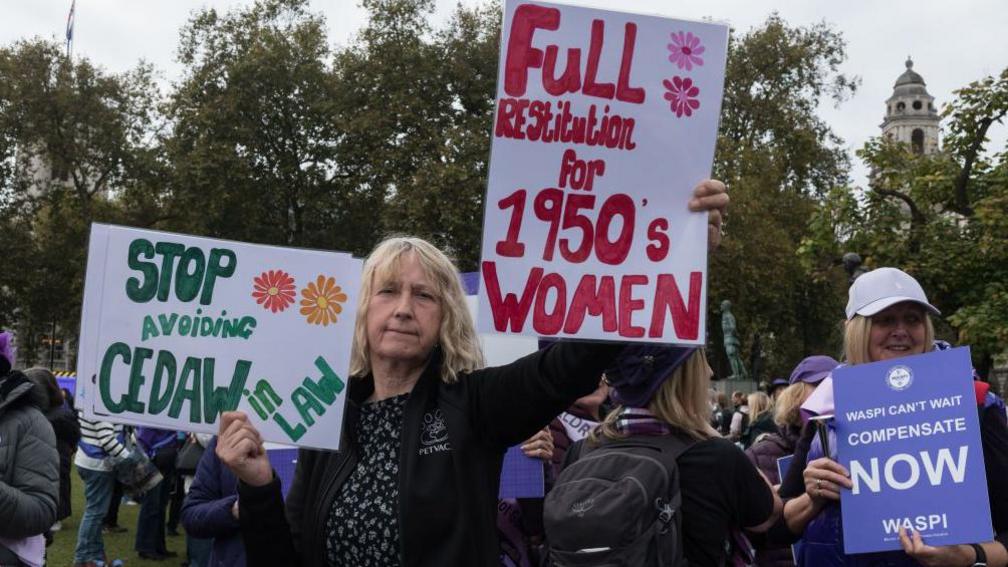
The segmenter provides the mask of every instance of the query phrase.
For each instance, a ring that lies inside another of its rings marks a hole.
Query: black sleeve
[[[811,423],[807,423],[804,427],[795,448],[794,458],[790,467],[781,484],[779,491],[781,498],[786,500],[800,496],[805,493],[804,479],[803,475],[807,462],[807,458],[810,447],[815,434],[815,428]]]
[[[996,404],[981,410],[980,414],[981,436],[991,513],[991,518],[997,541],[1008,548],[1008,486],[1004,483],[1008,475],[1008,427],[1003,409]]]
[[[474,428],[503,449],[527,439],[567,408],[578,398],[594,391],[604,370],[623,348],[625,344],[575,341],[561,341],[504,366],[484,369],[473,373],[466,378]]]
[[[736,447],[731,453],[735,463],[730,469],[735,471],[734,483],[735,487],[735,493],[738,497],[737,519],[739,526],[746,527],[756,526],[766,521],[773,512],[774,502],[772,489],[763,478],[757,469],[743,452]]]
[[[273,482],[260,487],[253,487],[238,480],[239,520],[246,557],[247,567],[269,567],[277,565],[287,565],[293,567],[301,566],[301,558],[297,551],[296,540],[299,533],[300,523],[294,525],[288,524],[288,518],[295,512],[295,517],[299,519],[304,511],[305,494],[302,477],[307,469],[303,464],[303,455],[306,451],[300,450],[298,462],[286,505],[282,495],[280,481],[275,472]]]

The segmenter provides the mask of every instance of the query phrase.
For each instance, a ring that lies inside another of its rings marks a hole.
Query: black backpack
[[[677,458],[696,442],[684,436],[668,436],[637,436],[619,440],[604,439],[599,445],[583,441],[571,447],[569,456],[577,459],[562,471],[545,499],[543,516],[550,564],[557,567],[593,566],[616,567],[684,566],[681,524],[681,499]]]

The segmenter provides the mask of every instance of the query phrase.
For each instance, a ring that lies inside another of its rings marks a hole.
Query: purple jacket
[[[777,460],[782,457],[793,454],[800,432],[799,428],[779,428],[778,432],[764,436],[745,451],[750,460],[768,479],[774,485],[780,484],[780,480],[777,467]],[[793,567],[792,553],[790,545],[769,542],[766,534],[749,534],[756,551],[756,565],[760,567]]]
[[[137,427],[135,431],[135,436],[137,440],[142,446],[147,456],[153,460],[156,454],[158,449],[171,445],[177,444],[178,435],[176,431],[166,430],[149,427]]]
[[[213,567],[246,567],[245,552],[240,532],[240,524],[232,515],[232,507],[237,498],[237,479],[229,469],[220,462],[215,453],[218,438],[214,437],[208,445],[199,463],[196,474],[182,508],[181,520],[186,532],[194,537],[212,539],[213,545],[209,565]]]
[[[793,454],[800,432],[798,428],[780,428],[777,432],[764,436],[745,451],[750,460],[770,481],[774,486],[781,483],[777,468],[777,460],[782,457]]]

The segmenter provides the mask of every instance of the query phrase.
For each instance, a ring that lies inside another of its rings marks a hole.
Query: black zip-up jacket
[[[483,369],[462,376],[452,385],[439,380],[439,360],[436,353],[407,400],[400,442],[398,513],[401,563],[403,567],[499,566],[499,548],[495,515],[503,455],[507,448],[529,438],[580,397],[594,391],[603,370],[621,350],[623,345],[562,341],[505,366]],[[286,501],[286,514],[278,480],[259,488],[239,483],[239,516],[249,567],[286,565],[325,566],[325,523],[335,496],[354,468],[358,457],[353,434],[360,406],[373,392],[373,378],[351,379],[340,452],[300,449],[296,473]]]

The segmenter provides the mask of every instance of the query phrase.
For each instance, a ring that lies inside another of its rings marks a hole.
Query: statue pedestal
[[[757,383],[747,378],[741,379],[735,379],[729,376],[728,378],[711,382],[712,386],[718,391],[730,396],[735,391],[739,391],[746,394],[759,390]]]

